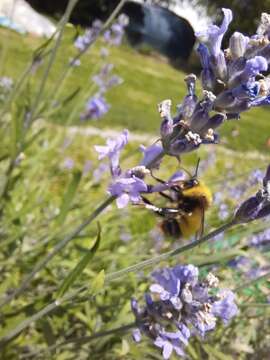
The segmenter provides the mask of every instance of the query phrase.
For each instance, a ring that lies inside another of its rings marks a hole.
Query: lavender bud
[[[195,132],[199,132],[202,127],[208,122],[209,118],[209,112],[212,108],[215,100],[216,98],[214,94],[212,92],[204,90],[204,99],[200,102],[197,105],[194,111],[194,113],[191,119],[191,123],[190,125],[191,129]]]
[[[213,69],[203,69],[201,73],[201,77],[202,85],[204,89],[209,91],[213,91],[216,81],[214,74],[212,70]]]
[[[206,135],[210,128],[211,129],[213,130],[219,127],[226,119],[227,118],[225,114],[221,113],[219,113],[214,115],[213,115],[208,121],[205,126],[203,126],[200,130],[200,132],[202,136]]]
[[[227,90],[222,92],[216,97],[214,104],[214,108],[219,109],[226,109],[226,108],[234,105],[235,99],[233,95],[231,90]]]
[[[195,74],[189,74],[189,75],[184,78],[186,79],[184,79],[187,85],[188,93],[188,95],[193,96],[195,93],[196,76]]]
[[[270,14],[264,13],[262,13],[261,16],[260,24],[259,25],[256,32],[257,34],[262,36],[265,35],[269,36],[268,35],[270,28]]]
[[[234,32],[234,33],[231,37],[229,43],[230,52],[233,60],[234,60],[240,57],[244,56],[247,46],[249,42],[249,38],[243,35],[242,33],[238,32]]]
[[[244,202],[239,208],[236,212],[235,216],[235,220],[240,223],[245,223],[250,221],[268,216],[270,213],[270,164],[266,171],[265,176],[263,180],[263,188],[257,192],[256,196],[251,197]]]
[[[163,119],[160,130],[161,136],[163,138],[164,138],[169,135],[173,132],[173,120],[171,116],[171,107],[172,103],[171,100],[167,99],[169,100],[165,100],[158,104],[158,110],[160,114],[160,115]]]
[[[246,223],[251,221],[255,219],[258,213],[261,208],[261,203],[260,199],[257,198],[257,196],[253,196],[241,204],[239,208],[236,212],[234,217],[237,222],[240,223]]]
[[[268,165],[265,176],[263,179],[263,185],[265,188],[269,187],[270,177],[270,165]],[[270,189],[266,189],[268,190],[268,193],[270,193]]]
[[[225,81],[227,78],[227,67],[225,57],[223,51],[221,51],[215,56],[211,56],[210,60],[211,64],[211,68],[212,68],[217,78]]]
[[[240,113],[246,111],[251,108],[251,102],[248,100],[243,100],[241,101],[237,101],[232,105],[225,110],[228,111],[226,112],[235,114],[236,113]]]

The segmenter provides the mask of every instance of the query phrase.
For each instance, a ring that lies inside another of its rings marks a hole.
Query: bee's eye
[[[191,188],[198,185],[199,183],[197,179],[189,179],[191,180],[187,181],[186,186],[186,188]]]

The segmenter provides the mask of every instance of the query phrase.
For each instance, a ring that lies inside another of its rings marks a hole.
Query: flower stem
[[[189,250],[202,244],[218,235],[226,230],[227,230],[235,225],[234,219],[230,222],[223,225],[200,239],[199,239],[181,247],[179,247],[174,250],[165,253],[155,257],[141,262],[110,274],[106,278],[106,282],[110,282],[130,272],[136,271],[155,264],[184,252]]]

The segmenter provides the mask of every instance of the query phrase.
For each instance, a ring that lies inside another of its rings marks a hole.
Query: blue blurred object
[[[179,60],[187,60],[194,46],[195,40],[194,30],[188,21],[178,16],[169,10],[156,5],[150,5],[140,4],[128,1],[123,10],[124,13],[129,16],[129,24],[126,31],[129,42],[134,46],[139,47],[142,45],[147,44],[160,53],[168,57],[171,61],[175,62]]]
[[[25,29],[14,22],[9,18],[5,16],[0,16],[0,26],[8,28],[17,32],[21,34],[26,34],[26,30]]]

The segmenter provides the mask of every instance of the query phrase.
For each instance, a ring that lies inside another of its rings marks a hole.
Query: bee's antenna
[[[200,158],[198,158],[197,165],[196,164],[195,174],[192,176],[195,178],[197,178],[199,167],[200,162]]]

